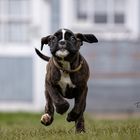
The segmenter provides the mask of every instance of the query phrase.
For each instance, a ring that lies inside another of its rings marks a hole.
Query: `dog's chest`
[[[65,94],[67,86],[70,88],[75,88],[75,86],[72,82],[69,74],[60,70],[61,75],[60,82],[59,80],[58,84],[61,88],[63,96],[64,95],[65,97]],[[70,69],[70,64],[67,62],[63,62],[63,67],[64,67],[68,69]]]

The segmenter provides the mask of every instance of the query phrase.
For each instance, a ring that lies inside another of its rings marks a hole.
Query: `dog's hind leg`
[[[78,133],[84,133],[85,131],[85,127],[84,120],[83,113],[82,113],[79,118],[75,121],[75,125],[76,129],[75,132]]]
[[[75,104],[72,110],[68,113],[67,120],[69,122],[78,120],[78,119],[85,110],[86,104],[86,97],[88,88],[86,87],[85,86],[84,90],[80,89],[78,89],[74,92],[80,93],[78,96],[76,97],[75,98]],[[81,90],[82,92],[81,93],[80,92]]]
[[[79,96],[75,97],[75,104],[73,108],[69,114],[68,112],[67,120],[68,122],[75,121],[76,133],[81,133],[85,132],[85,128],[84,119],[83,115],[85,110],[86,104],[86,98],[88,89],[87,85],[86,87],[82,89],[78,89],[74,92],[79,93]]]
[[[46,126],[50,125],[53,121],[54,112],[54,108],[52,100],[50,96],[47,91],[45,91],[46,101],[45,109],[45,113],[46,114],[42,115],[41,119],[41,123],[45,125]]]

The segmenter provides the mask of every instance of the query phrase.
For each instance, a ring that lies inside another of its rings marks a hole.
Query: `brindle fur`
[[[68,56],[65,61],[69,61],[71,69],[74,69],[78,67],[81,61],[83,61],[82,66],[79,70],[73,73],[69,73],[70,78],[72,82],[75,86],[76,87],[72,88],[67,85],[65,94],[62,93],[62,90],[58,83],[59,82],[61,78],[61,74],[60,70],[56,67],[53,61],[53,58],[58,62],[61,67],[61,64],[57,57],[50,58],[46,68],[45,90],[46,102],[47,100],[45,107],[45,112],[47,115],[43,117],[41,121],[44,125],[48,126],[49,125],[53,122],[54,114],[54,105],[56,109],[56,112],[60,114],[64,114],[69,108],[69,103],[64,99],[66,98],[70,99],[74,98],[75,102],[74,101],[74,106],[67,116],[67,120],[68,122],[75,121],[76,132],[85,132],[84,119],[83,113],[84,113],[86,105],[86,101],[87,93],[88,89],[87,82],[89,78],[89,68],[87,63],[83,56],[82,56],[79,51],[81,44],[82,46],[82,41],[85,41],[90,43],[97,42],[97,41],[96,37],[92,35],[88,35],[87,39],[84,35],[80,34],[77,34],[78,38],[77,45],[79,46],[74,46],[79,48],[75,54],[72,56],[74,57]],[[42,58],[45,60],[45,56],[36,50],[37,54]],[[48,43],[48,40],[43,39],[44,43],[43,44]],[[46,57],[46,61],[47,59],[48,61],[48,57]],[[81,39],[80,42],[79,44],[79,39]],[[48,38],[49,37],[45,38],[48,39]],[[49,115],[50,117],[47,116]]]

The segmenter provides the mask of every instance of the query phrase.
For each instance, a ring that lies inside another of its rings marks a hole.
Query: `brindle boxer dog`
[[[51,124],[53,121],[54,111],[54,107],[55,105],[56,112],[60,114],[64,114],[69,108],[69,103],[64,99],[66,98],[70,99],[74,98],[75,101],[73,109],[68,113],[67,117],[67,121],[69,122],[73,121],[75,122],[76,132],[85,132],[84,119],[83,113],[84,113],[86,105],[86,99],[88,88],[87,83],[89,76],[89,68],[87,63],[83,56],[79,53],[80,48],[83,44],[83,42],[94,43],[98,42],[97,38],[92,34],[83,34],[79,33],[75,34],[71,31],[67,29],[61,29],[52,35],[46,36],[41,39],[41,49],[42,51],[43,47],[44,44],[49,46],[52,56],[51,58],[41,53],[39,50],[35,49],[37,54],[43,59],[47,61],[48,61],[47,68],[47,70],[45,82],[45,92],[46,100],[45,113],[41,118],[41,123],[47,126]]]

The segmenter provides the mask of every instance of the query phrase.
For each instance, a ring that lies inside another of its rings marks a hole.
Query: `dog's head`
[[[77,54],[80,48],[80,46],[84,45],[83,44],[83,41],[90,43],[94,43],[98,42],[97,38],[92,34],[83,34],[79,33],[75,34],[71,31],[67,29],[62,29],[58,30],[58,31],[53,34],[55,35],[50,35],[42,38],[41,41],[41,51],[43,48],[44,44],[48,45],[50,48],[50,50],[53,56],[58,58],[61,59],[67,59],[67,60],[72,58],[73,56]]]

